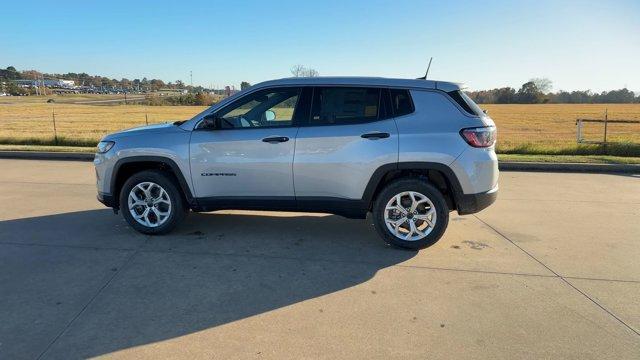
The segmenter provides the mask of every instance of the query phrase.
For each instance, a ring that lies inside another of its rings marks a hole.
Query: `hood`
[[[122,130],[118,132],[110,134],[104,137],[103,140],[108,140],[125,137],[142,135],[145,134],[152,134],[172,132],[181,132],[185,131],[171,121],[166,123],[156,124],[143,126]]]

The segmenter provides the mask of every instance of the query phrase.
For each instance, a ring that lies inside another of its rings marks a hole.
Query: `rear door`
[[[254,92],[219,110],[216,114],[216,128],[212,129],[201,126],[192,133],[190,147],[191,169],[194,189],[198,198],[234,197],[253,198],[276,198],[294,200],[292,165],[293,160],[295,139],[298,128],[294,120],[294,114],[302,88],[270,88]]]
[[[357,200],[362,198],[366,186],[375,170],[382,165],[398,162],[398,137],[396,125],[388,110],[390,106],[387,89],[364,87],[316,87],[313,92],[311,116],[300,128],[297,136],[293,171],[296,197],[299,201],[319,197]]]

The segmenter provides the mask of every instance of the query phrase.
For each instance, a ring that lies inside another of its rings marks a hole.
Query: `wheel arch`
[[[113,168],[110,184],[110,192],[113,196],[114,200],[114,208],[119,208],[119,197],[122,187],[127,179],[132,175],[138,172],[146,170],[161,170],[171,175],[176,182],[182,195],[187,205],[191,207],[195,206],[195,199],[182,172],[176,163],[172,159],[161,156],[132,156],[119,159],[115,164]]]
[[[370,209],[377,195],[386,184],[396,179],[407,177],[425,177],[442,192],[446,200],[450,210],[457,210],[457,206],[460,202],[460,197],[463,192],[459,181],[453,170],[448,166],[442,163],[426,162],[399,162],[399,163],[383,165],[374,172],[365,189],[363,196],[363,200],[370,211]]]

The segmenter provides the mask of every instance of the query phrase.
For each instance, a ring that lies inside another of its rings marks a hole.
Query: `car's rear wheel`
[[[125,182],[120,193],[120,207],[126,221],[136,230],[145,234],[163,234],[169,232],[182,220],[186,213],[183,199],[176,185],[168,175],[159,171],[148,170],[140,172],[133,175]]]
[[[373,220],[375,228],[384,241],[395,246],[411,249],[420,249],[430,246],[440,239],[448,225],[449,211],[447,204],[441,192],[425,180],[418,178],[408,178],[394,181],[384,187],[375,200],[373,207]]]

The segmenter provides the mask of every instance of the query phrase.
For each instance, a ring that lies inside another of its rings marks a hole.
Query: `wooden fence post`
[[[607,134],[608,116],[608,109],[605,109],[605,113],[604,130],[604,143],[606,147],[607,139]]]
[[[55,112],[55,108],[52,108],[53,130],[54,128],[54,143],[57,147],[58,143],[57,132],[56,125]]]

